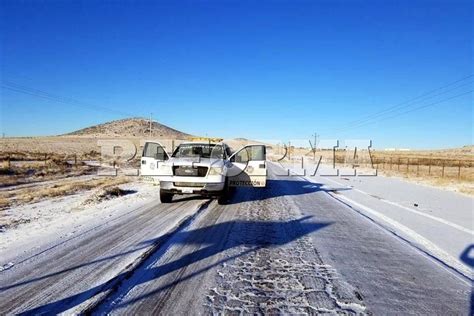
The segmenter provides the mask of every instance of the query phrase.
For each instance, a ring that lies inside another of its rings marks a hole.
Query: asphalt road
[[[328,194],[317,184],[307,182],[297,177],[275,177],[275,166],[270,166],[267,189],[238,189],[229,204],[224,206],[201,199],[183,199],[167,205],[153,202],[120,218],[112,220],[112,224],[94,229],[80,238],[73,239],[0,273],[0,314],[23,313],[29,314],[86,311],[95,314],[200,314],[217,313],[308,313],[441,314],[470,314],[471,283],[428,256]]]

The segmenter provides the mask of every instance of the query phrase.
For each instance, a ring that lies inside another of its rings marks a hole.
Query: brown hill
[[[118,120],[96,125],[65,134],[65,136],[77,136],[100,137],[147,137],[181,139],[185,139],[191,136],[190,135],[154,121],[152,121],[151,128],[151,135],[150,132],[150,122],[148,119],[140,118],[131,118],[127,119]]]

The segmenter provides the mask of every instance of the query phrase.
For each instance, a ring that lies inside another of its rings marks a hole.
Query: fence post
[[[419,176],[419,168],[420,164],[419,163],[419,158],[417,161],[417,167],[416,176]]]
[[[74,165],[76,169],[77,167],[77,154],[74,154]]]
[[[429,167],[428,174],[431,175],[431,168],[432,160],[430,157],[429,163]]]
[[[11,167],[11,163],[10,160],[11,162],[10,154],[8,154],[7,159],[7,167],[8,169]]]
[[[397,161],[397,170],[400,171],[400,158],[398,158]]]
[[[407,158],[407,166],[406,164],[407,168],[406,171],[408,175],[409,171],[409,166],[410,158]]]
[[[458,179],[460,179],[461,171],[461,162],[459,159],[458,164]]]
[[[442,166],[442,178],[444,178],[445,165],[445,161],[443,159]]]
[[[390,170],[392,170],[392,164],[393,160],[392,162],[393,158],[394,157],[390,157]]]

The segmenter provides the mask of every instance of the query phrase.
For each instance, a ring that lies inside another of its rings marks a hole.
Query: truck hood
[[[224,160],[220,159],[210,158],[170,158],[164,163],[165,165],[174,166],[202,166],[211,167],[209,166],[216,167],[223,167],[224,163]]]

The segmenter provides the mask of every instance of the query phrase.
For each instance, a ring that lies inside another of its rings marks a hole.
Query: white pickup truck
[[[194,142],[181,143],[173,152],[170,157],[165,148],[160,143],[153,141],[147,141],[144,145],[143,154],[141,160],[141,175],[145,181],[160,185],[160,199],[162,203],[171,203],[174,194],[198,194],[218,198],[220,203],[225,204],[229,197],[230,188],[238,186],[265,187],[267,174],[266,170],[266,149],[264,145],[248,145],[232,153],[228,145],[224,143]]]

